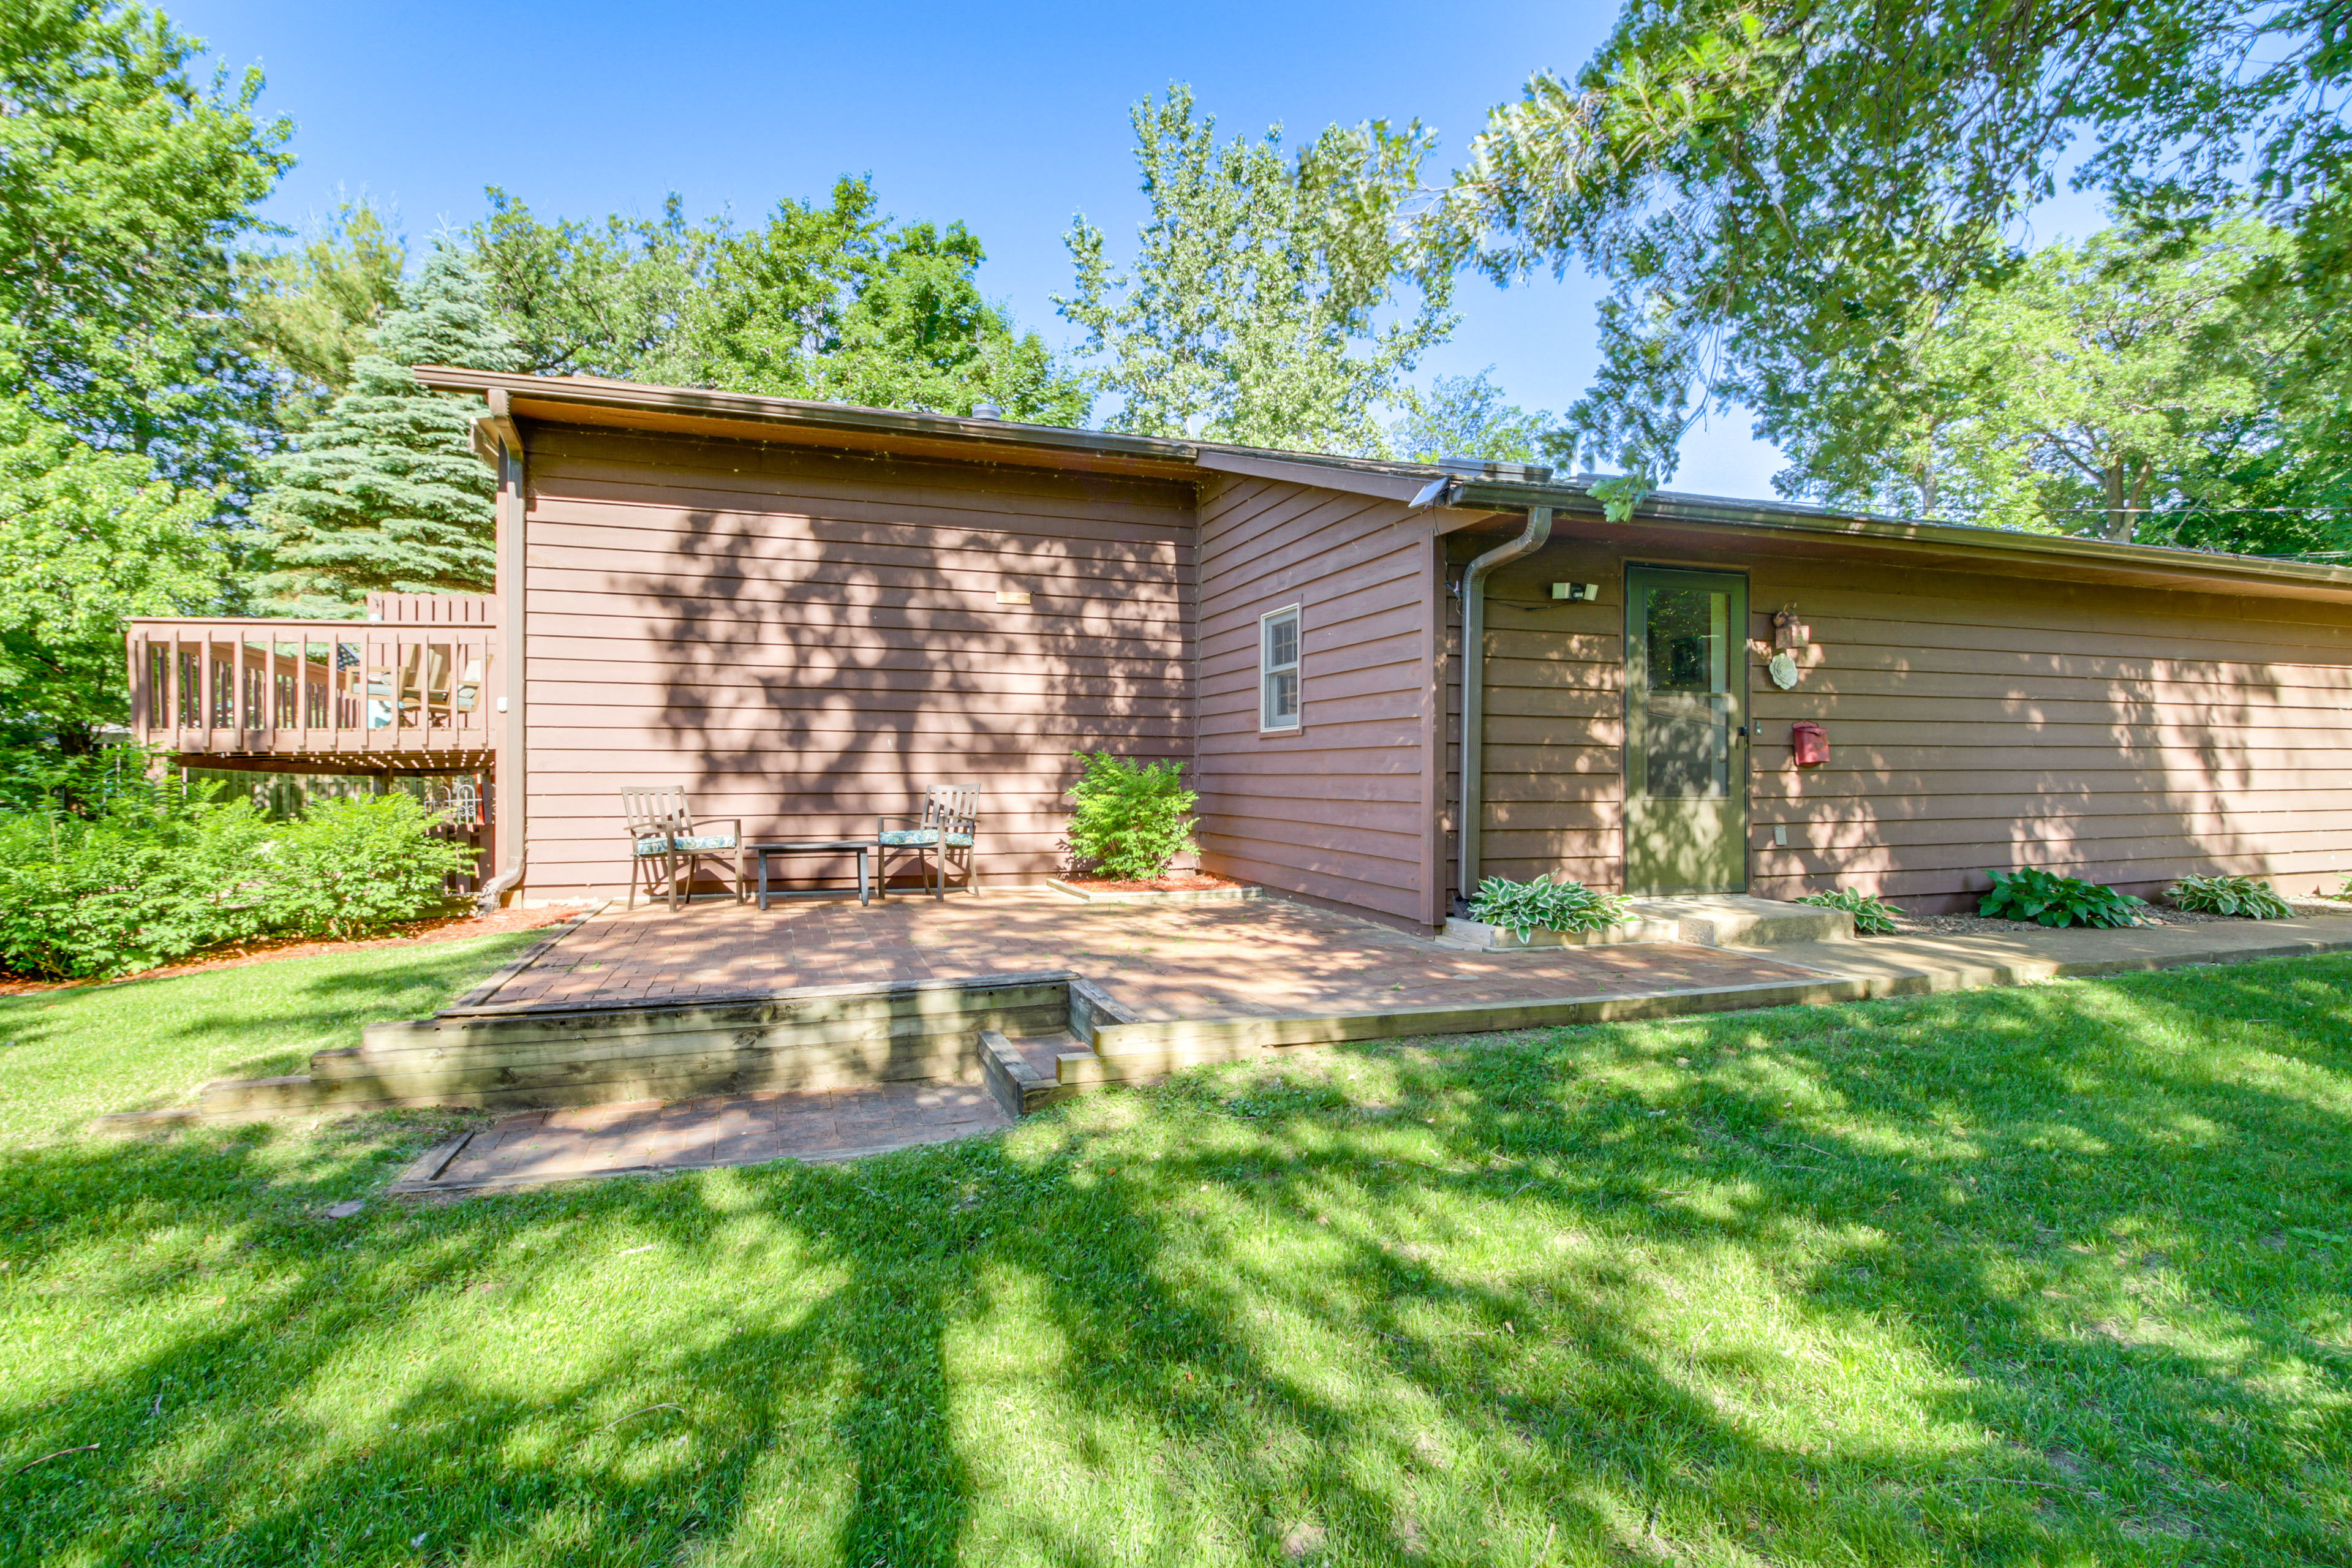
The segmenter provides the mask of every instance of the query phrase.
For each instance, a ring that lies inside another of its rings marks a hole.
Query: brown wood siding
[[[1761,538],[1733,551],[1722,540],[1660,533],[1638,545],[1570,531],[1529,564],[1498,574],[1490,604],[1485,870],[1518,879],[1559,868],[1598,887],[1622,885],[1622,571],[1629,561],[1748,572],[1750,581],[1751,891],[1777,899],[1847,885],[1931,911],[1972,908],[1987,870],[2030,864],[2147,893],[2189,872],[2265,875],[2297,891],[2336,885],[2352,853],[2352,608],[2313,601],[2154,591],[1901,567],[1891,563],[1791,561]],[[1772,612],[1787,602],[1813,633],[1799,687],[1783,694],[1765,676]],[[1790,726],[1807,718],[1823,724],[1832,747],[1828,766],[1799,771],[1790,763]],[[1545,595],[1560,579],[1601,583],[1600,604],[1553,604]],[[1788,828],[1788,847],[1771,845],[1774,826]]]
[[[1435,805],[1424,782],[1430,758],[1429,605],[1431,553],[1427,521],[1400,502],[1339,494],[1267,479],[1231,478],[1204,484],[1200,508],[1199,838],[1208,870],[1418,925],[1431,919],[1425,868]],[[1301,606],[1302,728],[1294,734],[1261,735],[1258,723],[1259,617],[1295,603]]]
[[[877,816],[912,811],[929,782],[972,784],[982,789],[982,879],[1029,883],[1057,870],[1076,750],[1102,748],[1150,757],[1192,755],[1192,510],[1190,487],[1162,482],[541,426],[530,431],[528,637],[530,897],[625,887],[629,872],[615,793],[623,784],[683,784],[701,816],[740,818],[751,837],[873,836]],[[998,604],[1000,589],[1029,594],[1028,604]]]

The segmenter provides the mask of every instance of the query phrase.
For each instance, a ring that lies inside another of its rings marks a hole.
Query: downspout
[[[1475,557],[1465,568],[1461,585],[1463,610],[1463,681],[1460,771],[1461,796],[1459,897],[1465,901],[1476,891],[1483,811],[1483,763],[1485,583],[1496,569],[1530,555],[1546,544],[1554,515],[1549,506],[1530,506],[1523,531],[1511,540]]]
[[[490,413],[478,422],[483,446],[492,448],[498,479],[495,584],[499,605],[499,643],[504,679],[497,708],[503,721],[495,763],[493,798],[502,867],[477,895],[477,914],[487,916],[497,910],[503,896],[520,884],[525,870],[524,771],[525,703],[523,615],[525,545],[525,453],[520,432],[511,416],[506,390],[494,387],[487,393]]]

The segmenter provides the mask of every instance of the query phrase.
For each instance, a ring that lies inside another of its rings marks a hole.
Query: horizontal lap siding
[[[873,836],[877,816],[908,813],[929,782],[972,784],[982,789],[981,875],[989,881],[1034,881],[1058,868],[1076,750],[1186,757],[1192,754],[1192,509],[1190,489],[1167,483],[543,427],[531,431],[528,648],[530,890],[540,897],[625,886],[629,869],[616,794],[622,784],[685,784],[699,815],[740,820],[750,837]],[[998,605],[1000,589],[1029,593],[1027,605]]]
[[[1756,637],[1769,638],[1769,611],[1790,601],[1816,641],[1798,655],[1804,676],[1791,692],[1776,689],[1754,653],[1753,890],[1772,898],[1852,885],[1929,910],[1972,908],[1987,870],[2032,865],[2147,893],[2187,873],[2266,875],[2304,892],[2352,867],[2352,611],[2322,603],[2159,592],[1856,566],[1832,574],[1759,562],[1751,574]],[[1800,771],[1790,764],[1790,727],[1800,719],[1822,722],[1832,749],[1828,766]],[[1789,847],[1770,846],[1772,825],[1788,827]]]
[[[1527,563],[1503,568],[1488,582],[1481,873],[1520,880],[1559,870],[1590,886],[1613,889],[1622,886],[1622,564],[1616,553],[1572,537],[1559,540]],[[1553,601],[1549,584],[1560,580],[1599,582],[1604,585],[1598,603]]]
[[[1877,565],[1775,560],[1769,542],[1699,553],[1577,537],[1573,527],[1528,566],[1499,573],[1490,591],[1484,870],[1519,879],[1559,868],[1599,887],[1622,885],[1623,581],[1628,560],[1747,572],[1750,580],[1751,890],[1778,898],[1855,886],[1929,910],[1972,908],[1987,870],[2030,864],[2147,891],[2190,871],[2261,874],[2304,891],[2352,867],[2352,610],[2314,602],[2156,592]],[[1791,603],[1814,637],[1798,689],[1780,693],[1765,675],[1772,610]],[[1822,723],[1832,749],[1829,766],[1800,772],[1790,763],[1790,726],[1805,718]],[[1553,604],[1547,585],[1559,580],[1601,582],[1600,604]],[[1789,847],[1770,845],[1774,825],[1789,828]]]
[[[1424,605],[1427,534],[1403,505],[1258,479],[1215,481],[1201,500],[1198,765],[1195,771],[1203,867],[1223,875],[1412,922],[1426,919],[1423,867],[1433,811],[1423,773],[1429,634]],[[1258,731],[1259,617],[1295,603],[1301,606],[1302,728],[1297,734],[1265,736]]]

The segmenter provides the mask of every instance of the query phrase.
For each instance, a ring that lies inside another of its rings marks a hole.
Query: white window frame
[[[1293,733],[1303,728],[1303,620],[1300,605],[1296,603],[1263,615],[1259,620],[1258,645],[1260,733]],[[1276,664],[1272,658],[1272,641],[1275,624],[1287,618],[1293,626],[1293,658],[1286,664]],[[1291,679],[1292,709],[1286,719],[1277,716],[1274,709],[1276,678],[1287,674]]]

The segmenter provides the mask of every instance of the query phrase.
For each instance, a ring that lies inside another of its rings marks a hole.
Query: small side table
[[[758,859],[758,907],[765,911],[772,899],[824,898],[834,896],[834,889],[821,889],[771,893],[769,858],[772,855],[855,854],[860,906],[870,902],[871,883],[869,857],[874,851],[874,843],[866,839],[838,838],[815,840],[751,842],[744,848]]]

